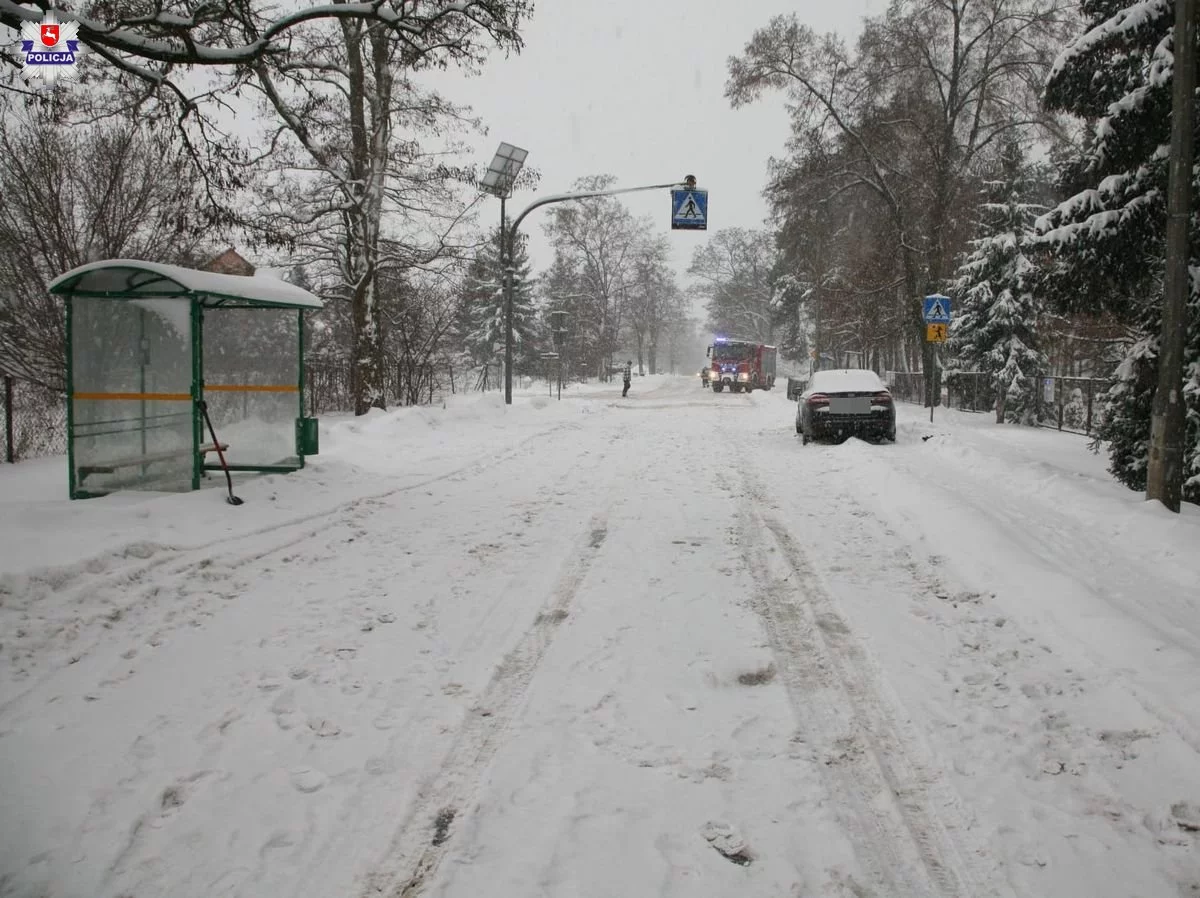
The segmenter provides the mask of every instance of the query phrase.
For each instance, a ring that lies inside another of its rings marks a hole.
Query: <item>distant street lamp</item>
[[[574,199],[589,199],[595,197],[615,197],[625,193],[638,193],[649,190],[662,190],[669,187],[674,190],[680,186],[679,182],[673,181],[669,184],[650,184],[640,187],[612,187],[607,190],[586,190],[569,193],[558,193],[535,200],[524,208],[508,229],[508,238],[504,239],[504,199],[510,195],[489,186],[484,178],[484,189],[500,198],[500,232],[502,243],[508,245],[509,264],[504,273],[505,351],[505,359],[509,361],[504,373],[504,405],[512,405],[512,285],[514,270],[512,266],[512,257],[518,230],[529,212],[552,203],[567,203]],[[509,189],[511,193],[511,183],[528,153],[508,144],[501,144],[491,167],[487,169],[489,175],[494,168],[500,172],[513,172],[509,177]],[[695,180],[694,176],[688,175],[691,181]]]
[[[506,201],[512,194],[516,179],[528,155],[528,151],[502,141],[481,182],[482,189],[501,199],[500,256],[503,273],[503,292],[505,307],[505,404],[512,404],[513,326],[513,292],[510,286],[515,273],[513,262],[514,252],[513,240],[509,236],[506,223]]]

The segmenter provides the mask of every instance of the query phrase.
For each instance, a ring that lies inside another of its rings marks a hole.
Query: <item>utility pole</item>
[[[1185,422],[1183,387],[1183,361],[1187,330],[1187,306],[1190,293],[1189,263],[1190,259],[1189,234],[1193,156],[1193,130],[1196,77],[1196,0],[1175,0],[1175,10],[1172,127],[1169,162],[1168,217],[1166,235],[1166,264],[1157,386],[1153,401],[1147,479],[1147,499],[1156,499],[1173,512],[1180,512],[1183,478],[1182,462]]]

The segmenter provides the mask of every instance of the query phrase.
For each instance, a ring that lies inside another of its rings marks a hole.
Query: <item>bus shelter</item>
[[[68,271],[51,282],[50,293],[63,297],[66,310],[69,490],[72,499],[104,495],[118,489],[199,490],[206,471],[222,469],[211,433],[215,431],[228,470],[251,472],[288,472],[303,468],[306,456],[318,453],[317,420],[304,415],[304,312],[321,309],[322,301],[308,291],[268,275],[245,276],[208,272],[160,263],[124,259],[93,262]]]

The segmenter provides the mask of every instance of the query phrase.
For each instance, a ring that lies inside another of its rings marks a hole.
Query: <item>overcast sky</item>
[[[793,9],[813,29],[856,36],[863,16],[884,10],[882,0],[605,0],[538,0],[534,17],[524,28],[525,50],[517,57],[494,56],[479,76],[439,75],[434,83],[451,100],[469,105],[490,130],[486,137],[472,137],[481,166],[489,162],[500,140],[528,149],[528,162],[543,175],[537,192],[519,192],[510,203],[518,211],[538,196],[566,191],[578,177],[611,172],[620,186],[667,183],[692,173],[709,192],[709,233],[725,227],[760,227],[767,212],[762,193],[768,157],[781,154],[789,127],[781,95],[770,95],[750,107],[732,111],[724,95],[727,57],[740,54],[750,35],[773,16]],[[681,283],[693,249],[705,241],[705,232],[669,231],[670,195],[665,191],[623,197],[633,214],[650,215],[670,238]],[[543,209],[530,214],[521,228],[530,236],[534,269],[543,270],[553,258],[541,226],[549,219]],[[499,201],[482,214],[499,219]]]

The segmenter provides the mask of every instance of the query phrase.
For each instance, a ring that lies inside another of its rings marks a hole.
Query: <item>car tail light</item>
[[[877,403],[888,404],[892,402],[892,395],[886,391],[883,391],[874,393],[872,400],[873,403]]]
[[[829,401],[828,396],[824,394],[816,393],[810,396],[807,401],[810,406],[828,405]]]

